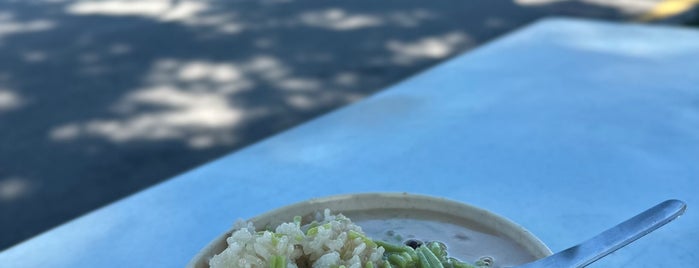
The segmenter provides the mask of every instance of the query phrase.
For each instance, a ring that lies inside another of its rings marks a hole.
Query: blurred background
[[[577,1],[531,0],[334,1],[260,0],[254,1],[132,0],[2,0],[0,4],[0,250],[6,248],[90,211],[247,145],[334,109],[361,99],[431,66],[541,18],[564,16],[636,23],[667,24],[689,27],[699,27],[698,0],[585,0]]]

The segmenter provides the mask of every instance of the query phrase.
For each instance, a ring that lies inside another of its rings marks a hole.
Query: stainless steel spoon
[[[668,223],[684,213],[686,206],[684,202],[677,200],[667,200],[645,211],[622,223],[617,225],[582,243],[542,259],[529,263],[510,268],[571,268],[584,267],[647,234]]]

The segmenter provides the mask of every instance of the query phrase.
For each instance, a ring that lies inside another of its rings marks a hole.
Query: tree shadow
[[[539,18],[556,15],[622,20],[631,16],[614,9],[576,2],[554,3],[536,6],[520,6],[509,1],[367,1],[171,1],[141,1],[113,0],[100,2],[69,1],[14,1],[0,3],[0,138],[0,216],[1,235],[0,248],[4,248],[119,198],[326,112],[364,97],[430,66]]]

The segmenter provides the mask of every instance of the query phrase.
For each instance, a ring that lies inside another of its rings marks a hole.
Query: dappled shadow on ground
[[[0,248],[4,248],[72,218],[236,149],[335,108],[359,99],[440,61],[539,18],[550,15],[570,15],[619,20],[633,15],[614,8],[574,2],[520,6],[510,1],[356,1],[298,1],[276,0],[246,1],[174,1],[160,0],[138,1],[118,0],[94,1],[44,0],[40,1],[6,1],[0,4],[0,205]]]

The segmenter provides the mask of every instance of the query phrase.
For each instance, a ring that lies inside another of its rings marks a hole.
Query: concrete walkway
[[[655,9],[657,1],[587,1],[573,2],[521,0],[455,1],[296,1],[286,0],[230,1],[151,0],[147,1],[109,0],[103,1],[33,0],[0,2],[0,216],[0,250],[103,205],[326,112],[357,100],[443,60],[542,17],[555,15],[617,20],[634,20]]]

